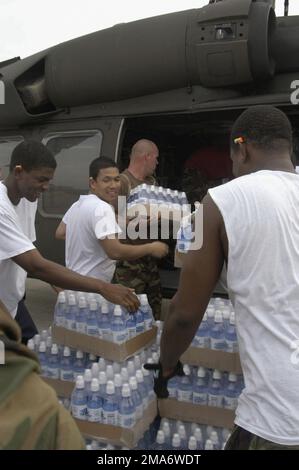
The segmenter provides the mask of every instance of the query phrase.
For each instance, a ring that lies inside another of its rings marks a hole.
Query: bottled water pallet
[[[158,400],[158,409],[161,417],[190,422],[211,425],[225,428],[232,429],[234,424],[235,412],[231,410],[222,408],[208,406],[196,405],[176,400],[177,399],[165,399],[161,400]]]
[[[232,372],[236,374],[242,374],[242,371],[239,354],[237,353],[232,353],[219,350],[215,350],[195,347],[189,347],[183,355],[182,354],[181,361],[185,364],[196,366],[201,366],[213,369],[217,369],[221,371],[227,371]]]
[[[149,330],[123,343],[119,344],[114,343],[97,338],[97,337],[84,334],[54,325],[52,329],[53,340],[57,343],[77,349],[100,356],[106,359],[118,362],[124,361],[138,352],[154,343],[157,333],[157,327],[153,327]]]
[[[182,218],[182,208],[170,208],[161,204],[149,204],[147,203],[143,204],[137,203],[127,208],[127,213],[128,217],[133,218],[138,216],[141,217],[159,217],[160,221],[164,220],[168,222],[170,220],[175,221],[179,224]]]
[[[148,407],[144,412],[142,418],[137,421],[136,425],[132,428],[122,428],[118,426],[96,423],[75,419],[75,420],[80,431],[86,438],[93,439],[97,439],[111,444],[125,446],[129,448],[134,448],[137,443],[148,429],[157,416],[157,401],[155,400],[150,403]]]

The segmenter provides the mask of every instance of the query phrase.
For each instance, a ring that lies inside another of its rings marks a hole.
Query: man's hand
[[[168,380],[169,380],[176,375],[180,376],[184,376],[183,365],[179,360],[176,366],[172,371],[163,371],[161,363],[151,364],[150,363],[144,364],[144,368],[151,371],[154,371],[154,390],[158,398],[164,399],[169,397],[169,393],[167,387]]]
[[[101,285],[101,294],[109,301],[115,304],[120,305],[124,307],[131,312],[135,312],[138,308],[140,304],[139,300],[135,293],[134,294],[134,289],[128,288],[122,285],[114,284],[108,284],[103,288]]]
[[[149,246],[150,248],[151,256],[152,256],[156,258],[161,258],[165,257],[168,253],[169,250],[168,245],[159,241],[154,241],[156,242],[152,242]]]

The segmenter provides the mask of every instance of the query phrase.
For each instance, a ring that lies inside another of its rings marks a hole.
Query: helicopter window
[[[21,136],[11,136],[7,137],[1,137],[0,140],[0,180],[5,179],[7,176],[9,172],[9,165],[10,159],[12,152],[16,146],[24,140],[25,139]]]
[[[102,133],[99,131],[81,131],[79,132],[66,132],[58,134],[52,134],[43,139],[43,143],[49,148],[55,157],[57,162],[57,166],[54,177],[50,185],[49,191],[45,192],[39,205],[39,210],[44,216],[61,217],[78,198],[80,195],[88,193],[88,171],[89,165],[93,159],[100,155],[102,139]],[[84,158],[84,165],[81,164]]]

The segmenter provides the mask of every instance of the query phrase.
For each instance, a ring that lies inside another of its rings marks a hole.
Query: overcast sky
[[[73,38],[112,26],[115,24],[166,13],[202,7],[207,4],[209,0],[86,0],[0,0],[0,61],[17,56],[25,57],[48,47]],[[289,0],[290,6],[290,14],[299,14],[299,0]],[[284,0],[276,0],[276,12],[278,16],[282,16]]]

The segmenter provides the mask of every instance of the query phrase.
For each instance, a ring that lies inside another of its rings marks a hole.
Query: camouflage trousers
[[[113,281],[114,283],[118,283],[133,288],[138,295],[143,293],[147,294],[148,300],[153,312],[154,317],[157,321],[161,316],[161,310],[162,298],[161,285],[159,271],[156,261],[150,255],[134,261],[118,261]]]
[[[231,435],[225,447],[225,450],[299,450],[299,445],[290,446],[288,445],[282,445],[266,440],[251,433],[238,426],[235,426]]]

